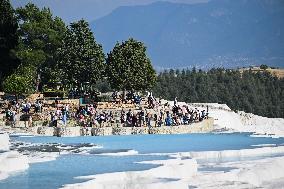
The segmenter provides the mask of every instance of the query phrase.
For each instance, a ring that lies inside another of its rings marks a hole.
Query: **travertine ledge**
[[[152,127],[110,127],[96,128],[72,127],[60,127],[54,128],[52,127],[38,126],[31,128],[32,134],[36,134],[48,136],[83,136],[87,135],[96,136],[119,135],[128,135],[151,134],[175,134],[198,133],[202,133],[211,132],[213,129],[214,118],[209,118],[199,122],[193,123],[189,125],[172,126]]]

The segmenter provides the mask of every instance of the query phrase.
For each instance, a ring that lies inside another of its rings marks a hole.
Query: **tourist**
[[[127,117],[123,109],[122,108],[121,114],[120,121],[121,119],[121,124],[125,124],[126,122]]]
[[[12,122],[12,126],[15,127],[16,125],[16,117],[17,113],[16,110],[12,110],[12,119],[11,117]]]
[[[171,116],[169,112],[166,112],[166,116],[165,123],[166,126],[171,126],[173,121],[172,120]]]
[[[178,104],[177,97],[175,97],[174,102],[174,106],[177,106]]]
[[[66,104],[65,107],[66,115],[68,119],[69,116],[69,104]]]
[[[149,111],[147,114],[146,112],[145,122],[146,120],[146,125],[147,127],[151,127],[151,115]]]
[[[63,126],[66,126],[67,124],[67,111],[66,113],[65,109],[63,109],[61,115],[62,113],[62,118]]]
[[[201,122],[204,118],[205,120],[206,115],[205,114],[205,110],[202,110],[201,113]]]
[[[128,113],[126,115],[126,122],[127,126],[131,126],[132,122],[133,111],[132,113],[131,109],[129,109]]]
[[[116,102],[117,98],[118,98],[118,94],[117,91],[114,91],[112,94],[113,101]]]
[[[53,126],[56,127],[58,126],[58,117],[55,112],[53,119]]]
[[[39,101],[36,101],[35,106],[35,113],[39,113],[41,108],[41,105]]]
[[[11,112],[9,108],[8,110],[7,108],[5,116],[6,120],[6,121],[10,121],[11,117],[10,119],[11,115]]]
[[[27,103],[22,103],[22,112],[24,112],[26,114],[29,112]]]
[[[28,117],[28,127],[32,127],[33,123],[32,116],[30,114]]]
[[[148,107],[149,109],[153,109],[155,106],[155,100],[151,92],[150,95],[148,97]]]
[[[137,94],[138,95],[134,95],[134,102],[136,106],[140,106],[141,101],[141,97]]]
[[[184,124],[189,124],[190,122],[190,115],[191,114],[187,113],[183,116],[183,120]]]
[[[155,123],[155,127],[159,126],[158,125],[158,117],[156,113],[155,112],[153,119]]]
[[[110,112],[107,116],[107,122],[112,123],[114,118],[113,115],[112,111],[110,111]]]
[[[15,106],[17,114],[21,113],[20,112],[20,106],[19,102],[16,102]]]
[[[26,105],[27,109],[27,113],[30,113],[31,105],[30,101],[29,103],[28,101]]]
[[[139,124],[140,128],[142,126],[144,126],[145,122],[145,113],[143,109],[139,112]]]
[[[137,127],[138,125],[138,121],[137,123],[138,118],[137,120],[137,114],[133,114],[132,119],[132,127]]]
[[[161,127],[163,123],[163,118],[160,116],[158,119],[158,127]]]

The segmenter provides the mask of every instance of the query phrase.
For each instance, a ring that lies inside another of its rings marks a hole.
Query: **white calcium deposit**
[[[284,119],[282,118],[268,118],[259,116],[249,113],[242,112],[238,112],[238,114],[242,123],[244,126],[244,128],[243,128],[245,131],[254,132],[257,134],[264,135],[274,135],[278,137],[284,137]]]
[[[9,142],[9,138],[8,134],[0,134],[0,150],[3,152],[0,152],[0,180],[7,178],[10,175],[17,172],[22,171],[28,168],[29,166],[28,162],[28,158],[26,156],[22,155],[16,151],[10,151],[9,148],[10,143]]]
[[[147,188],[156,189],[162,189],[166,188],[169,189],[184,188],[188,188],[188,179],[195,175],[196,175],[198,166],[196,160],[185,157],[179,157],[175,159],[142,162],[139,163],[157,164],[162,166],[144,171],[135,171],[123,172],[109,173],[91,176],[77,177],[79,179],[92,179],[92,180],[82,183],[67,185],[63,187],[69,189],[78,188],[89,189],[93,188],[100,189],[108,189],[106,188],[115,189],[149,189]]]
[[[9,139],[9,135],[5,133],[0,133],[0,151],[8,151],[9,149],[9,144],[10,146]]]
[[[81,183],[65,185],[63,189],[89,189],[93,188],[100,189],[134,189],[173,189],[204,188],[218,189],[221,188],[233,188],[237,189],[242,188],[255,188],[259,187],[270,188],[282,188],[284,185],[284,157],[262,158],[253,160],[245,159],[241,161],[242,157],[252,157],[266,155],[273,155],[284,152],[284,147],[265,147],[263,148],[240,150],[234,150],[203,152],[186,152],[171,154],[174,159],[138,162],[141,163],[161,165],[162,166],[153,169],[142,171],[134,171],[110,173],[96,175],[77,177],[77,179],[90,179],[89,181]],[[214,168],[224,168],[224,170],[208,171],[199,171],[198,167],[205,165]],[[195,160],[201,160],[211,159],[215,159],[216,162],[199,163]],[[228,157],[234,157],[237,161],[222,161]],[[227,172],[225,168],[231,168]]]
[[[284,137],[284,118],[269,118],[256,115],[250,113],[246,113],[242,111],[236,112],[232,111],[228,106],[224,104],[208,103],[198,103],[200,104],[194,103],[196,104],[189,104],[192,108],[206,109],[207,105],[209,108],[209,116],[214,118],[214,123],[215,129],[222,130],[226,130],[234,132],[251,132],[263,136],[269,136],[274,135],[274,137]]]
[[[232,159],[239,160],[251,157],[257,157],[272,156],[283,155],[284,153],[284,146],[281,146],[277,147],[267,147],[251,149],[232,150],[214,151],[191,152],[180,153],[189,156],[192,158],[196,159],[207,160],[213,160],[217,162],[222,162],[223,160],[226,161],[226,159]]]
[[[277,157],[273,158],[269,158],[257,160],[249,161],[239,161],[224,163],[222,163],[211,165],[217,167],[232,167],[233,169],[229,171],[205,172],[199,172],[196,176],[191,178],[188,184],[197,188],[207,189],[211,189],[228,188],[232,189],[263,188],[270,188],[272,189],[277,188],[281,189],[284,185],[284,170],[283,172],[284,164],[284,157]]]

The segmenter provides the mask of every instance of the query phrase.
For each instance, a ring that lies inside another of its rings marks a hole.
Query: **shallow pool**
[[[159,165],[141,164],[135,162],[163,159],[168,159],[167,153],[198,151],[210,151],[235,150],[256,148],[260,145],[272,144],[275,146],[280,146],[284,145],[284,138],[273,138],[251,137],[249,133],[215,134],[209,134],[195,134],[173,135],[142,135],[120,136],[83,137],[64,137],[60,138],[56,137],[11,137],[12,143],[23,143],[20,145],[30,144],[25,147],[25,150],[31,148],[31,144],[44,144],[48,143],[54,146],[62,145],[81,148],[82,144],[91,144],[100,148],[89,149],[83,153],[76,148],[72,153],[61,155],[54,161],[31,164],[29,169],[25,171],[12,176],[7,179],[0,181],[0,189],[10,188],[23,189],[32,189],[39,188],[43,189],[58,188],[66,184],[81,182],[85,180],[74,179],[74,177],[113,172],[124,171],[136,171],[149,169]],[[115,153],[134,151],[137,154],[116,156]],[[20,150],[20,148],[14,146],[15,149]],[[109,153],[113,155],[104,155]]]

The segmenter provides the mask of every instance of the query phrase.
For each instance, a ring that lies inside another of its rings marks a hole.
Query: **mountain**
[[[282,67],[284,66],[284,2],[280,0],[213,0],[207,3],[193,4],[184,4],[164,2],[159,2],[148,5],[119,7],[110,14],[100,19],[94,21],[90,24],[96,38],[103,46],[106,52],[109,52],[117,41],[121,41],[133,37],[144,42],[148,48],[148,53],[151,58],[154,65],[157,69],[170,68],[175,68],[196,67],[205,69],[218,66],[227,67],[239,67],[251,65],[265,64]]]
[[[76,21],[83,18],[88,21],[92,21],[106,15],[110,13],[115,9],[121,6],[127,6],[144,5],[160,1],[176,2],[190,4],[207,2],[210,0],[141,0],[84,0],[10,0],[10,1],[14,8],[25,6],[29,2],[33,3],[39,7],[43,8],[44,7],[49,7],[52,11],[55,16],[58,16],[63,19],[67,23]]]

